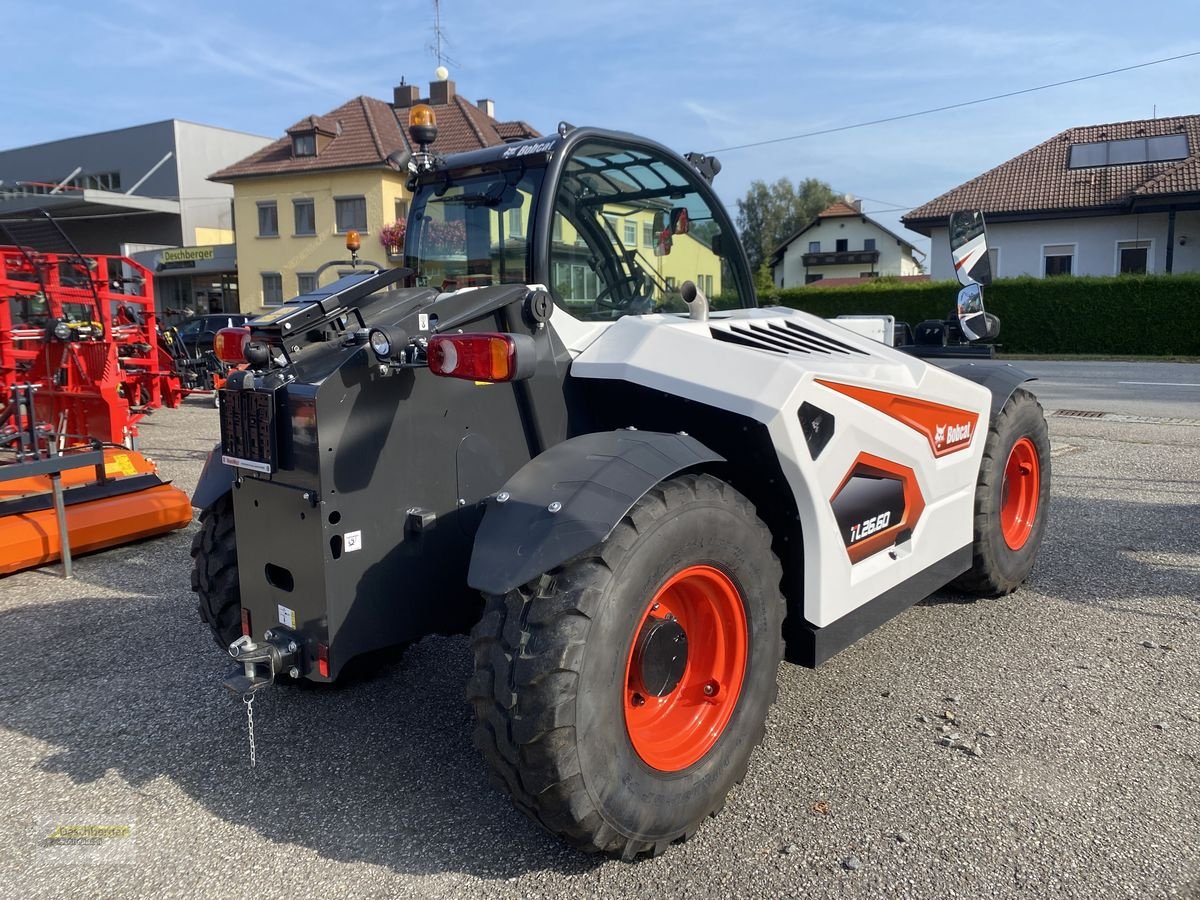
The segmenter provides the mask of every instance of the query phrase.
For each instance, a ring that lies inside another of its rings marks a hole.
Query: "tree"
[[[738,201],[737,223],[752,271],[756,271],[769,261],[772,252],[785,240],[808,223],[827,207],[838,200],[839,196],[828,183],[814,178],[803,179],[797,188],[786,176],[769,185],[761,180],[754,180],[744,199]]]

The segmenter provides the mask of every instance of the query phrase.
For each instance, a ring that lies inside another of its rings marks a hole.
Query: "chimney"
[[[417,86],[404,84],[402,80],[402,83],[394,88],[394,92],[393,107],[399,109],[412,107],[418,100],[419,96]]]
[[[440,81],[435,81],[430,83],[430,103],[433,105],[448,105],[455,95],[455,83],[451,80],[447,79]]]
[[[480,109],[490,118],[495,118],[495,105],[493,100],[484,98],[476,101],[476,106]]]

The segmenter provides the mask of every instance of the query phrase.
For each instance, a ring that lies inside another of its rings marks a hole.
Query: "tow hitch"
[[[245,696],[272,684],[282,672],[294,679],[301,675],[297,662],[301,646],[288,633],[268,632],[263,642],[255,643],[252,637],[244,635],[231,644],[228,653],[239,663],[222,682],[233,693]]]

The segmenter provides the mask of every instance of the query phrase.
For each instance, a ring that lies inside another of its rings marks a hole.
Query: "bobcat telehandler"
[[[200,614],[237,663],[226,685],[246,698],[277,680],[332,682],[352,658],[438,632],[470,630],[476,668],[466,691],[476,718],[474,737],[497,783],[526,814],[575,847],[634,859],[687,838],[722,806],[762,737],[781,658],[813,667],[943,585],[984,595],[1007,594],[1027,579],[1045,528],[1051,465],[1045,420],[1022,372],[998,363],[959,364],[951,371],[795,309],[758,308],[744,252],[711,184],[720,164],[628,134],[563,125],[551,136],[438,159],[428,149],[437,131],[430,109],[412,109],[411,203],[403,269],[356,271],[217,337],[217,354],[243,365],[220,394],[221,437],[193,497],[202,519],[192,552]],[[968,214],[956,223],[964,286],[959,305],[964,334],[987,339],[998,329],[966,272],[986,259],[981,216]]]

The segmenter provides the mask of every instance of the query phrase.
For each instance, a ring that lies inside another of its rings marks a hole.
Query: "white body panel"
[[[551,321],[574,356],[573,377],[626,381],[744,415],[767,426],[798,509],[804,534],[804,615],[813,625],[824,627],[971,542],[975,484],[980,466],[990,406],[989,390],[868,338],[800,311],[775,308],[716,313],[708,323],[669,315],[629,316],[610,323],[578,322],[556,308]],[[911,468],[926,504],[909,541],[852,564],[829,502],[863,451]],[[980,418],[968,445],[935,459],[928,438],[917,430],[842,393],[815,382],[818,378],[912,397],[976,413]],[[861,353],[773,352],[714,339],[711,329],[788,320],[857,349]],[[797,411],[806,400],[835,416],[835,435],[814,462],[803,436]]]

